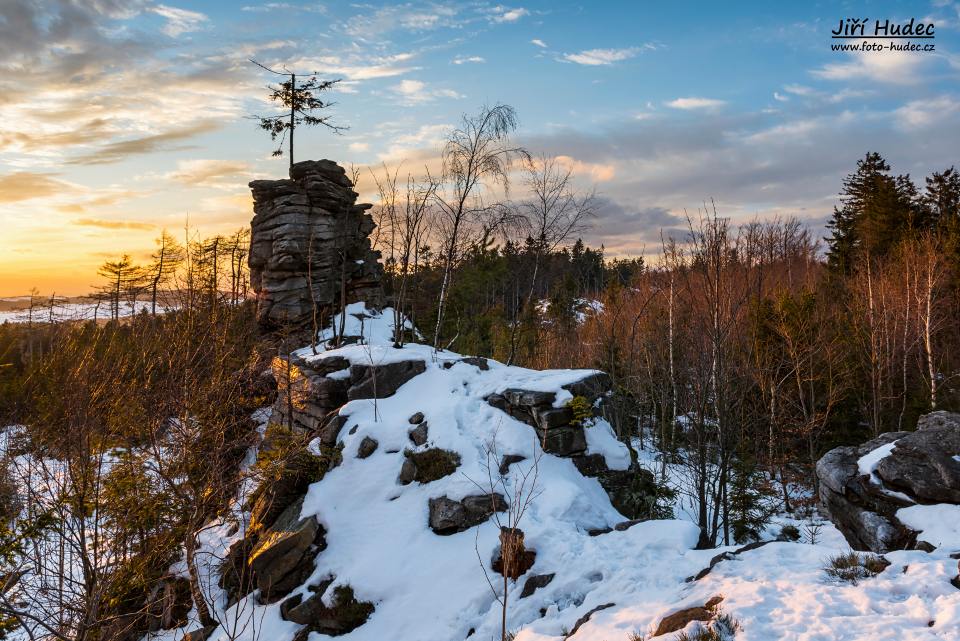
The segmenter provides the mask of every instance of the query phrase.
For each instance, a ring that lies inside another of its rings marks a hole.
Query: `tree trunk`
[[[201,625],[205,627],[215,624],[215,622],[211,615],[201,587],[199,574],[196,564],[195,554],[196,548],[196,538],[192,527],[186,538],[185,545],[191,596],[198,614]]]
[[[294,140],[295,118],[295,107],[296,89],[295,74],[291,74],[290,96],[291,102],[291,107],[289,127],[289,169],[291,177],[294,163]]]

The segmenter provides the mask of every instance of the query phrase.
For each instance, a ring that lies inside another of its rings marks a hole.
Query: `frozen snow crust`
[[[722,595],[721,608],[740,622],[737,640],[960,640],[960,590],[950,585],[958,564],[949,554],[960,551],[960,535],[955,527],[938,528],[935,552],[905,551],[889,553],[890,567],[876,577],[855,585],[830,582],[822,571],[828,557],[849,550],[841,534],[826,522],[816,534],[816,544],[775,542],[721,560],[703,579],[692,580],[717,554],[735,549],[693,550],[699,530],[687,520],[650,521],[592,536],[589,531],[606,530],[624,521],[596,479],[582,475],[571,459],[542,453],[534,429],[487,403],[487,396],[512,388],[556,393],[554,405],[562,406],[572,395],[562,387],[595,373],[589,370],[534,371],[488,361],[486,370],[456,354],[421,345],[391,346],[392,312],[378,313],[355,304],[347,309],[347,335],[364,336],[364,342],[314,354],[308,346],[297,353],[308,362],[340,356],[356,366],[422,359],[426,367],[388,398],[351,400],[339,410],[346,420],[337,437],[343,445],[343,462],[307,490],[300,517],[317,519],[325,530],[326,546],[313,561],[314,571],[291,595],[311,596],[308,588],[334,576],[334,585],[351,585],[358,600],[372,603],[376,609],[364,624],[339,638],[354,641],[459,641],[467,638],[487,641],[500,638],[500,607],[484,575],[483,565],[499,592],[501,584],[489,565],[499,546],[499,531],[492,519],[448,537],[435,534],[428,525],[430,499],[445,496],[454,500],[488,491],[487,451],[494,442],[499,453],[525,457],[508,468],[506,494],[509,498],[521,473],[538,461],[537,495],[520,524],[527,548],[537,551],[534,566],[508,588],[508,626],[518,641],[558,640],[576,629],[574,641],[626,641],[635,632],[649,640],[664,616]],[[281,618],[281,601],[262,606],[255,591],[226,611],[250,613],[251,625],[215,630],[210,638],[291,641],[304,627]],[[455,473],[427,483],[399,483],[405,452],[439,447],[459,454],[460,464]],[[631,453],[615,436],[608,422],[598,418],[586,429],[587,453],[601,454],[609,468],[623,470],[631,464]],[[220,556],[241,534],[228,535],[226,527],[203,532],[203,546]],[[420,412],[429,426],[426,444],[416,446],[410,440],[411,416]],[[555,574],[548,584],[520,599],[529,576]],[[377,441],[377,448],[362,459],[357,455],[365,438]],[[211,585],[220,612],[228,600]],[[183,629],[157,636],[182,639]],[[312,631],[310,641],[328,638]],[[783,520],[803,530],[804,522]]]

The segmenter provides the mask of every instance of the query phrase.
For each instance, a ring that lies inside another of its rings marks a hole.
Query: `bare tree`
[[[572,168],[563,167],[557,158],[544,155],[526,161],[526,186],[530,192],[530,197],[521,205],[524,218],[527,223],[534,242],[534,264],[526,304],[530,305],[536,286],[536,281],[543,255],[551,253],[568,241],[573,236],[584,231],[596,213],[597,203],[594,192],[582,193],[574,189]]]
[[[533,267],[527,292],[523,305],[514,305],[514,317],[511,324],[510,351],[507,364],[512,364],[516,355],[517,337],[520,324],[520,310],[530,312],[537,284],[542,257],[554,251],[572,237],[586,228],[588,220],[595,215],[596,201],[593,192],[582,194],[576,191],[572,183],[572,169],[563,167],[558,159],[544,154],[536,158],[527,158],[525,184],[530,192],[529,199],[523,202],[520,207],[523,220],[533,242]]]
[[[510,582],[520,576],[525,555],[524,536],[520,526],[528,510],[543,490],[538,486],[540,461],[544,453],[534,436],[532,462],[523,470],[518,463],[509,467],[518,470],[511,475],[501,464],[502,460],[497,441],[498,425],[491,438],[484,447],[485,458],[481,466],[487,477],[481,480],[468,479],[490,498],[494,521],[500,531],[500,543],[499,570],[502,575],[501,590],[499,594],[493,583],[479,549],[479,527],[475,544],[475,550],[486,580],[496,600],[501,606],[501,641],[508,641],[511,637],[508,631],[508,595]],[[497,495],[502,495],[507,504],[504,512],[497,511]]]
[[[436,192],[435,200],[442,218],[443,250],[443,272],[434,338],[434,349],[440,349],[442,325],[450,289],[454,266],[460,253],[467,227],[479,220],[493,208],[493,203],[484,203],[482,190],[499,184],[506,192],[509,188],[508,170],[515,157],[530,158],[524,148],[511,146],[510,135],[518,126],[516,111],[509,105],[497,104],[492,107],[483,107],[476,116],[464,115],[460,126],[449,134],[443,150],[443,189]],[[489,225],[485,229],[486,236],[492,231]]]
[[[149,284],[151,296],[151,314],[156,315],[158,292],[161,287],[168,283],[184,259],[184,249],[170,233],[163,229],[160,237],[156,239],[157,248],[151,257],[152,261],[149,267],[145,270],[149,278]]]
[[[407,306],[409,291],[408,287],[410,279],[415,275],[417,264],[417,251],[423,239],[432,227],[432,212],[431,205],[438,183],[430,178],[419,179],[407,174],[405,193],[401,195],[398,183],[399,165],[392,173],[384,164],[382,177],[371,171],[380,196],[380,203],[375,212],[377,216],[378,245],[387,249],[387,273],[393,282],[394,306],[394,341],[397,346],[402,346],[404,341],[405,310]]]

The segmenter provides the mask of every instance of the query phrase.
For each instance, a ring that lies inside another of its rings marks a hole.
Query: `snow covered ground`
[[[542,454],[530,428],[488,405],[482,398],[509,387],[559,391],[557,405],[567,400],[560,386],[582,377],[583,371],[538,372],[491,362],[488,372],[463,362],[443,367],[460,356],[412,344],[396,350],[390,344],[390,312],[379,315],[354,305],[348,311],[347,334],[364,335],[365,343],[319,353],[318,359],[338,355],[356,363],[381,363],[419,358],[427,363],[427,371],[409,381],[388,399],[351,401],[340,411],[349,418],[341,433],[344,462],[308,491],[301,515],[317,517],[326,529],[327,548],[317,556],[312,577],[294,593],[308,595],[307,586],[334,575],[337,584],[350,584],[359,600],[372,602],[377,609],[365,624],[341,638],[347,641],[446,641],[499,639],[500,606],[483,573],[498,546],[498,531],[492,520],[459,534],[439,537],[428,528],[428,500],[445,495],[458,500],[485,485],[487,453],[495,440],[498,451],[527,457],[510,468],[505,495],[516,493],[518,474],[538,460],[537,495],[519,527],[525,531],[527,548],[537,550],[535,566],[508,589],[508,625],[519,641],[562,640],[585,614],[603,605],[570,637],[576,641],[649,640],[662,617],[683,607],[701,605],[712,596],[722,596],[721,609],[740,622],[736,638],[745,641],[865,641],[960,640],[960,591],[948,582],[957,572],[957,561],[948,555],[960,551],[957,513],[914,512],[907,515],[929,531],[929,539],[943,546],[934,552],[904,551],[887,554],[891,565],[878,576],[852,584],[829,579],[823,569],[832,555],[850,551],[840,533],[827,522],[781,520],[801,527],[801,541],[771,543],[720,562],[703,579],[686,582],[726,549],[694,550],[698,530],[678,508],[679,520],[651,521],[592,537],[587,532],[623,521],[596,480],[582,476],[570,460]],[[290,640],[301,626],[281,620],[279,604],[258,605],[255,593],[227,610],[210,568],[210,594],[217,603],[218,619],[247,622],[216,630],[211,639]],[[423,411],[429,424],[429,445],[457,451],[463,463],[456,473],[427,484],[400,485],[397,479],[408,441],[408,416]],[[604,420],[588,428],[589,449],[602,454],[611,468],[624,469],[630,455]],[[215,559],[242,534],[222,525],[202,533],[203,548]],[[525,598],[519,599],[527,575],[555,573],[552,582]],[[368,435],[380,444],[368,459],[356,458],[358,445]],[[181,629],[150,637],[173,641],[184,636]],[[311,632],[311,641],[327,638]],[[308,347],[299,355],[312,358]]]
[[[5,322],[18,323],[25,323],[31,320],[35,323],[75,321],[80,320],[110,319],[111,315],[110,305],[106,303],[99,303],[82,302],[57,304],[52,307],[48,306],[35,307],[32,312],[28,309],[17,309],[6,311],[0,311],[0,324]],[[119,313],[122,318],[145,312],[149,313],[152,307],[150,301],[138,301],[135,306],[129,303],[121,303]],[[165,311],[162,306],[158,305],[158,312]]]

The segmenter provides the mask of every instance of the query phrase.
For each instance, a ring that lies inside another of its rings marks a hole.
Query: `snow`
[[[914,505],[898,510],[896,516],[904,525],[919,532],[918,539],[929,542],[935,546],[960,546],[960,505],[942,504],[932,505]]]
[[[600,301],[595,299],[577,298],[572,301],[571,309],[575,319],[578,324],[584,324],[589,318],[601,315],[604,311],[604,304]],[[547,315],[552,302],[546,299],[542,299],[537,302],[536,307],[538,313],[543,317]],[[547,320],[543,322],[551,322]]]
[[[32,319],[33,323],[57,322],[100,319],[107,320],[111,317],[111,307],[109,303],[65,303],[55,305],[52,310],[49,306],[40,306],[33,309]],[[152,308],[151,301],[138,301],[135,306],[128,303],[121,303],[119,311],[119,317],[128,317],[136,314],[149,313]],[[0,324],[5,322],[16,323],[25,323],[30,322],[31,318],[29,310],[25,309],[0,311]],[[157,309],[158,313],[166,312],[169,308],[158,304]]]
[[[869,476],[871,483],[881,486],[881,489],[884,494],[908,503],[914,503],[913,499],[908,496],[907,494],[884,487],[881,479],[876,471],[881,461],[891,454],[896,445],[897,440],[895,440],[872,450],[863,456],[858,461],[858,468],[860,475]]]
[[[896,445],[896,440],[872,450],[858,460],[858,467],[860,475],[869,475],[874,482],[879,482],[875,472],[881,460],[890,455]]]
[[[774,542],[717,564],[703,580],[686,582],[726,548],[694,550],[699,534],[681,492],[674,508],[680,519],[647,521],[627,529],[590,537],[587,530],[607,528],[623,521],[596,480],[582,476],[570,460],[543,453],[532,429],[486,403],[485,396],[512,387],[556,392],[558,406],[570,399],[561,387],[593,373],[589,370],[534,371],[489,361],[489,371],[461,361],[458,354],[415,344],[393,348],[391,309],[378,314],[357,303],[346,310],[346,335],[363,336],[362,343],[324,350],[331,330],[322,331],[316,352],[308,345],[297,353],[308,360],[341,356],[355,364],[423,359],[427,370],[406,383],[390,398],[350,401],[340,412],[349,419],[341,432],[344,462],[308,489],[301,516],[318,518],[326,530],[327,547],[316,558],[313,576],[294,592],[307,595],[307,587],[329,576],[354,588],[357,599],[373,602],[377,609],[365,624],[341,638],[345,641],[450,641],[499,639],[500,606],[483,573],[497,549],[499,529],[493,519],[462,533],[439,537],[428,528],[428,499],[445,495],[454,499],[489,491],[487,467],[509,452],[526,458],[510,467],[503,493],[512,501],[521,475],[537,464],[535,497],[519,526],[525,533],[525,545],[538,553],[532,570],[508,587],[508,624],[517,641],[558,641],[589,611],[609,603],[578,630],[571,641],[624,641],[636,632],[649,640],[663,616],[722,594],[721,609],[739,621],[738,641],[960,641],[960,592],[948,582],[958,571],[949,554],[960,549],[960,506],[914,506],[901,509],[896,516],[940,548],[931,553],[907,551],[889,553],[890,568],[855,585],[829,580],[823,570],[830,556],[850,551],[839,531],[815,516],[778,516],[764,534],[770,538],[783,523],[797,526],[803,534],[799,543]],[[245,486],[225,518],[199,532],[198,565],[216,619],[224,624],[210,637],[214,641],[291,641],[301,626],[281,620],[279,603],[261,605],[255,592],[227,609],[227,596],[217,585],[217,565],[231,544],[243,537],[247,516],[242,507],[251,488]],[[454,450],[462,457],[458,472],[428,484],[399,485],[397,478],[410,442],[408,417],[420,411],[429,425],[429,446]],[[626,469],[632,454],[603,419],[596,419],[585,430],[589,453],[600,453],[612,469]],[[552,583],[519,600],[527,576],[547,573],[556,573]],[[193,612],[188,627],[148,635],[149,641],[177,641],[199,625]],[[860,459],[861,472],[872,475],[893,443]],[[661,466],[655,452],[634,446],[639,464],[657,471]],[[360,443],[367,435],[379,441],[378,449],[365,460],[355,457]],[[663,468],[669,482],[677,487],[680,472],[672,463]],[[491,575],[497,595],[502,588],[499,575]],[[308,641],[322,641],[326,636],[311,632]],[[255,416],[264,428],[268,413]],[[182,561],[172,571],[184,573]],[[656,641],[674,640],[674,633]]]

